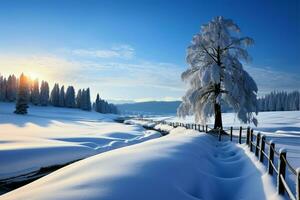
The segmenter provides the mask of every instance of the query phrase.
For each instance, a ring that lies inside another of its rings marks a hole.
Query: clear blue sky
[[[204,0],[193,1],[183,0],[179,1],[155,0],[124,1],[119,0],[95,1],[90,0],[84,1],[69,0],[65,1],[27,0],[28,1],[1,0],[0,15],[0,71],[4,74],[23,71],[40,76],[41,79],[48,79],[53,83],[71,84],[80,87],[90,86],[94,93],[99,92],[105,99],[136,100],[163,99],[167,100],[180,98],[184,92],[184,85],[180,80],[180,73],[186,68],[185,59],[185,50],[191,40],[192,36],[200,31],[200,25],[209,21],[215,16],[221,15],[232,19],[240,26],[243,35],[251,36],[255,41],[255,45],[248,49],[254,61],[245,67],[258,83],[261,94],[274,89],[285,89],[289,90],[300,88],[300,5],[299,0],[244,0]]]

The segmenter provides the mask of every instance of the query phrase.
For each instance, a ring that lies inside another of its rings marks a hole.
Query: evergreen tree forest
[[[274,91],[269,94],[268,94],[263,97],[258,99],[258,107],[259,111],[291,111],[300,110],[300,91],[287,92],[283,91],[278,92]]]
[[[65,87],[64,85],[61,86],[57,83],[55,83],[51,91],[48,82],[43,80],[39,83],[38,79],[32,80],[23,74],[18,78],[14,75],[10,75],[7,77],[0,75],[0,101],[5,102],[16,102],[16,109],[15,113],[22,114],[27,114],[28,103],[37,106],[47,106],[49,105],[57,107],[76,108],[88,111],[92,111],[92,107],[96,112],[103,113],[112,113],[117,114],[118,112],[117,108],[114,104],[110,104],[106,101],[100,98],[98,93],[97,97],[96,102],[93,103],[93,107],[90,98],[90,88],[83,89],[79,89],[76,95],[75,88],[72,86]]]

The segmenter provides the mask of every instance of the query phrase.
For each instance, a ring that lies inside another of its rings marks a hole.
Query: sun
[[[28,77],[32,80],[39,79],[40,77],[38,73],[31,71],[26,73]]]

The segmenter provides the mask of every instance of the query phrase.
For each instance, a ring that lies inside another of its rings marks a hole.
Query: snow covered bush
[[[248,61],[250,60],[246,47],[254,43],[252,39],[248,37],[240,37],[240,28],[231,20],[220,16],[215,18],[210,22],[202,26],[200,32],[193,37],[191,44],[187,49],[187,55],[186,59],[189,66],[187,70],[182,75],[182,80],[188,83],[188,89],[185,95],[182,99],[183,100],[177,111],[179,116],[184,117],[191,114],[195,114],[195,121],[205,123],[209,117],[214,115],[215,119],[214,128],[222,128],[221,104],[228,104],[236,112],[239,119],[245,123],[253,123],[257,126],[257,121],[253,114],[254,111],[257,115],[257,86],[255,82],[247,72],[243,68],[241,60]]]

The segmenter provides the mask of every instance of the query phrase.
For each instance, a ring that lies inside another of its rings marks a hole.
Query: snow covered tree
[[[67,88],[65,102],[65,106],[71,108],[75,108],[76,104],[75,103],[75,91],[73,86],[70,86]]]
[[[51,92],[51,96],[50,100],[52,105],[55,106],[59,106],[59,86],[56,82]]]
[[[187,50],[187,56],[186,60],[189,65],[188,69],[182,74],[183,81],[187,82],[189,87],[185,95],[181,104],[178,109],[178,115],[184,117],[190,114],[195,114],[195,121],[205,123],[209,117],[214,116],[215,120],[214,124],[214,128],[222,128],[222,110],[221,105],[225,103],[229,106],[237,113],[237,117],[244,123],[248,123],[252,122],[257,126],[257,119],[254,117],[253,112],[257,113],[257,86],[255,82],[244,69],[240,60],[249,61],[250,58],[246,49],[247,46],[253,44],[253,40],[248,37],[239,37],[240,28],[231,20],[220,16],[215,18],[210,22],[202,26],[200,32],[193,37],[191,44]]]
[[[22,73],[19,80],[18,92],[17,94],[16,109],[14,112],[14,113],[19,114],[27,114],[28,103],[29,99],[29,89],[28,78]]]
[[[300,97],[300,93],[299,91],[295,91],[288,93],[284,91],[278,92],[274,91],[269,94],[266,94],[265,96],[258,99],[259,105],[259,111],[281,111],[298,110],[300,109],[299,106],[300,102],[299,97]]]
[[[39,84],[38,79],[35,79],[33,82],[31,93],[31,100],[32,104],[37,105],[40,103],[40,99],[39,88]]]
[[[40,91],[40,104],[43,106],[47,106],[49,101],[49,87],[48,82],[44,81],[42,81]]]
[[[59,93],[59,105],[60,107],[64,107],[65,105],[65,97],[64,86],[62,86]]]

